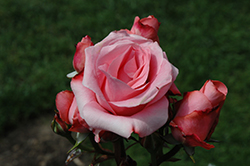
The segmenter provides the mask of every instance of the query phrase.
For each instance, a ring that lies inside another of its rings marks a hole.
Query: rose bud
[[[59,134],[57,135],[65,136],[69,134],[71,133],[68,131],[69,128],[67,124],[63,121],[62,120],[59,116],[58,113],[56,113],[53,120],[51,124],[51,127],[54,133]]]
[[[69,130],[69,131],[78,132],[84,133],[90,131],[88,130],[88,126],[85,121],[85,120],[80,117],[78,109],[75,98],[73,92],[66,90],[67,91],[63,91],[57,94],[56,99],[56,106],[62,121],[63,121],[71,126]]]
[[[157,35],[160,24],[156,18],[153,16],[151,15],[146,18],[141,19],[137,16],[138,17],[135,17],[134,23],[131,29],[131,32],[134,34],[140,35],[146,38],[151,39],[154,41],[157,41],[159,44],[159,40],[158,35]]]
[[[74,55],[73,62],[73,66],[75,70],[79,73],[82,71],[83,71],[85,64],[85,48],[86,48],[93,45],[93,44],[90,37],[87,35],[83,38],[82,38],[81,42],[78,43],[76,47],[76,51]]]
[[[187,92],[184,97],[177,105],[177,113],[175,117],[170,124],[173,137],[178,141],[183,143],[186,146],[194,147],[196,146],[200,146],[206,149],[214,148],[214,146],[207,143],[205,141],[209,140],[218,122],[220,111],[226,97],[228,91],[226,86],[220,81],[216,81],[208,80],[199,91]]]

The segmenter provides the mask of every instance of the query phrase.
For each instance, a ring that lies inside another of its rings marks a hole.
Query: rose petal
[[[154,28],[157,33],[160,25],[160,24],[157,19],[158,18],[156,18],[152,15],[151,15],[146,18],[142,18],[141,21],[144,25],[148,25]]]
[[[180,106],[178,107],[178,111],[176,115],[176,117],[180,117],[185,116],[191,113],[196,110],[204,110],[204,108],[212,110],[211,109],[213,108],[211,103],[203,93],[199,91],[193,91],[191,92],[187,92],[184,96],[183,100],[181,102]]]
[[[221,82],[217,81],[214,81],[208,80],[201,89],[200,91],[204,93],[204,94],[212,104],[213,107],[217,106],[220,102],[221,101],[225,100],[226,95],[227,93],[227,89],[225,85]]]
[[[218,112],[207,110],[205,111],[194,111],[191,113],[185,116],[179,117],[175,117],[173,121],[176,124],[178,124],[178,127],[181,128],[185,135],[194,133],[198,135],[201,140],[205,140],[205,139],[207,136],[208,132],[211,128],[215,121],[218,114]]]
[[[71,106],[68,112],[68,117],[70,124],[73,124],[73,119],[75,114],[78,110],[77,102],[76,101],[75,97],[74,97],[72,102],[71,105]]]
[[[191,133],[193,134],[185,134],[181,128],[182,127],[180,127],[173,122],[170,123],[172,134],[175,138],[178,141],[182,143],[187,146],[192,147],[194,147],[199,146],[204,148],[208,150],[215,147],[213,146],[215,145],[211,145],[200,139],[198,135]]]
[[[106,79],[105,84],[102,90],[103,94],[104,94],[106,99],[109,101],[118,101],[133,97],[134,96],[139,94],[141,92],[138,90],[132,89],[132,88],[122,81],[109,75],[107,72],[103,71],[104,75],[105,73]],[[120,93],[117,93],[118,92]]]
[[[59,112],[60,118],[67,123],[70,124],[70,122],[68,117],[69,112],[74,96],[73,92],[66,90],[67,91],[63,91],[57,94],[56,98],[55,102],[56,100],[56,105],[57,109]]]
[[[111,114],[102,108],[99,104],[95,102],[91,102],[85,105],[84,111],[80,111],[81,116],[84,118],[89,125],[98,130],[110,131],[128,139],[132,132],[138,133],[140,137],[146,136],[152,133],[165,124],[168,118],[168,101],[164,96],[162,99],[146,108],[142,111],[132,116],[116,116]]]
[[[71,86],[72,90],[74,93],[76,99],[77,105],[79,110],[83,110],[82,109],[88,102],[92,101],[96,101],[95,94],[89,89],[84,86],[83,87],[82,81],[83,77],[83,73],[81,73],[79,74],[73,78],[72,77]]]
[[[80,117],[79,111],[78,108],[75,112],[74,117],[72,119],[73,123],[72,121],[72,125],[70,129],[69,130],[69,131],[76,132],[86,133],[89,132],[88,128],[89,128],[85,121],[85,120]]]

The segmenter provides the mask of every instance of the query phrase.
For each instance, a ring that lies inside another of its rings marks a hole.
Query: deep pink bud
[[[141,19],[137,16],[138,17],[135,17],[134,23],[131,29],[131,32],[134,34],[140,35],[146,38],[151,39],[154,41],[157,41],[159,44],[159,40],[158,35],[157,35],[160,24],[156,18],[153,16],[151,15],[146,18]]]
[[[73,61],[73,66],[75,70],[79,73],[82,71],[83,71],[85,64],[85,49],[90,46],[94,45],[91,40],[91,38],[87,35],[83,38],[82,38],[81,42],[78,43],[76,47],[76,50]]]
[[[176,140],[181,141],[184,145],[192,147],[199,146],[208,149],[215,147],[207,143],[204,141],[209,140],[218,122],[220,111],[226,98],[227,93],[228,91],[226,86],[222,82],[218,81],[208,80],[200,90],[201,91],[195,91],[189,92],[185,94],[183,99],[177,105],[177,113],[174,119],[170,123],[172,134]]]

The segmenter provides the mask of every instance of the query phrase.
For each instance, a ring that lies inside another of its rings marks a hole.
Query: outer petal
[[[176,115],[176,117],[180,117],[185,116],[191,113],[196,110],[202,110],[209,109],[211,110],[213,108],[210,101],[207,98],[202,92],[198,91],[194,91],[190,92],[187,92],[184,96],[183,100],[182,100],[178,103],[177,104],[178,111]]]
[[[135,127],[134,128],[134,132],[138,134],[140,137],[144,137],[149,135],[161,127],[167,122],[168,118],[168,110],[169,102],[165,96],[161,98],[161,99],[154,103],[153,104],[149,103],[147,104],[150,105],[140,112],[132,116],[133,120],[134,118],[134,123]]]
[[[200,91],[206,96],[211,103],[212,103],[213,107],[217,106],[220,102],[220,101],[224,101],[226,97],[227,92],[227,88],[226,87],[222,82],[216,81],[208,80],[201,89]]]
[[[84,69],[85,63],[85,48],[89,47],[89,46],[93,45],[93,44],[90,37],[87,35],[83,38],[82,38],[81,42],[78,43],[76,47],[76,50],[73,61],[73,65],[74,69],[78,72],[80,72]]]
[[[211,150],[209,149],[214,148],[214,145],[209,144],[204,141],[203,141],[195,134],[190,134],[192,135],[187,135],[185,136],[186,140],[185,142],[192,147],[199,146],[204,148],[208,150]]]
[[[70,127],[69,131],[78,132],[84,133],[89,132],[88,128],[89,128],[85,121],[85,120],[80,117],[78,109],[75,111],[74,119],[73,117],[72,121],[73,120],[71,128]]]
[[[83,86],[82,82],[83,78],[83,73],[81,73],[79,74],[72,79],[71,84],[72,91],[73,91],[75,96],[79,111],[82,110],[82,109],[87,103],[92,101],[96,101],[96,99],[94,93],[89,89],[84,86]]]
[[[185,135],[196,134],[201,140],[205,140],[209,131],[211,128],[218,114],[218,112],[207,110],[205,111],[195,111],[183,117],[176,117],[173,121],[174,123],[178,125],[179,129],[180,127],[185,134]]]
[[[70,124],[69,117],[69,112],[74,96],[73,92],[66,90],[67,91],[63,91],[57,94],[56,99],[56,105],[57,109],[59,112],[60,118],[67,123]]]
[[[154,28],[157,33],[160,25],[160,24],[157,19],[158,18],[156,18],[152,15],[151,15],[146,18],[142,18],[141,21],[142,24],[150,26]]]
[[[95,102],[91,102],[85,105],[84,111],[80,111],[81,116],[85,119],[88,124],[95,129],[100,130],[110,131],[115,133],[126,138],[128,138],[131,134],[133,132],[137,133],[140,137],[146,136],[152,133],[165,124],[168,118],[168,101],[164,96],[162,99],[155,103],[145,108],[140,112],[132,116],[116,116],[111,114],[102,108],[99,104]]]
[[[170,88],[169,90],[169,94],[172,95],[176,95],[181,96],[181,93],[174,83],[173,83]]]
[[[192,147],[200,146],[204,148],[210,150],[208,149],[214,148],[214,146],[209,144],[202,140],[195,134],[185,134],[181,128],[172,121],[170,124],[171,128],[172,134],[175,138],[178,141],[183,143],[184,145]]]

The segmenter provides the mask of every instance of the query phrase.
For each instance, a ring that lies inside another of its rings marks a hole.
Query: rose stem
[[[121,136],[118,140],[113,143],[114,147],[115,158],[117,165],[120,165],[121,162],[126,159],[126,154],[124,144],[123,139]]]

